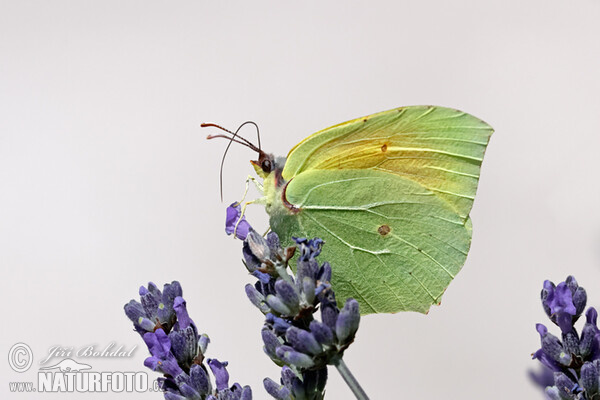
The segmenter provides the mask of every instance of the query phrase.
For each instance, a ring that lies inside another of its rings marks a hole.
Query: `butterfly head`
[[[213,123],[203,123],[200,127],[212,127],[217,128],[226,133],[226,134],[209,135],[206,139],[223,138],[229,141],[221,162],[220,177],[221,197],[222,199],[222,174],[225,157],[232,143],[240,144],[257,152],[258,156],[258,160],[251,160],[257,174],[264,179],[274,173],[276,186],[280,186],[283,181],[281,174],[286,159],[282,157],[275,157],[271,154],[266,153],[261,149],[260,136],[257,124],[251,121],[247,121],[239,126],[235,133],[229,130]],[[245,138],[239,135],[239,131],[247,124],[251,124],[255,126],[257,131],[258,145],[254,144]]]
[[[258,160],[252,160],[250,161],[254,168],[257,174],[264,179],[272,173],[275,172],[280,176],[285,162],[285,158],[281,157],[276,157],[272,154],[265,153],[264,151],[259,151],[258,156]]]
[[[257,173],[263,177],[270,174],[274,170],[275,162],[274,156],[272,154],[268,154],[261,150],[258,150],[258,159],[249,161],[254,167]]]

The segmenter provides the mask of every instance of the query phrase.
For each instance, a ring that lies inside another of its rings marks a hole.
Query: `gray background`
[[[101,1],[1,1],[0,18],[0,256],[3,308],[0,351],[2,361],[14,342],[28,342],[35,354],[34,368],[21,375],[0,361],[2,398],[32,398],[8,393],[6,381],[33,380],[40,359],[50,346],[106,345],[111,342],[138,347],[132,359],[88,360],[95,370],[140,371],[147,352],[122,312],[123,303],[136,296],[140,284],[181,280],[189,310],[200,330],[213,338],[207,355],[230,361],[231,380],[254,386],[255,399],[267,398],[260,383],[266,375],[277,379],[278,369],[262,353],[259,333],[263,318],[246,300],[242,286],[250,281],[240,261],[240,244],[223,233],[224,206],[241,196],[254,154],[242,147],[232,148],[225,169],[225,204],[219,202],[218,169],[225,142],[207,141],[199,124],[210,120],[234,129],[248,118],[260,124],[264,148],[282,155],[309,133],[346,120],[402,105],[433,104],[458,108],[482,118],[496,128],[484,162],[480,187],[472,214],[475,235],[468,261],[437,307],[426,316],[413,313],[364,317],[355,344],[347,351],[346,361],[372,398],[469,399],[542,398],[525,376],[539,343],[534,324],[545,319],[537,298],[544,278],[559,281],[572,273],[589,292],[591,305],[600,305],[600,167],[600,75],[600,2],[596,0],[562,1],[438,1],[423,2],[343,1],[315,2]],[[334,370],[329,371],[328,399],[350,398],[350,393]],[[254,225],[266,227],[264,212],[257,206],[248,212]],[[73,394],[69,398],[113,399],[117,394]],[[161,398],[158,394],[121,394],[129,398]],[[37,394],[37,399],[64,395]]]

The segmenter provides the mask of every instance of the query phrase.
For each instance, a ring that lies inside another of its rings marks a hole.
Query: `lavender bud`
[[[199,348],[201,354],[206,354],[206,352],[209,342],[210,344],[210,340],[209,338],[206,334],[202,334],[199,338],[198,342]]]
[[[591,306],[586,313],[586,323],[583,328],[580,343],[579,353],[580,353],[582,357],[586,357],[590,355],[598,350],[598,343],[595,337],[598,333],[598,329],[596,325],[597,318],[597,314],[596,310]]]
[[[239,400],[252,400],[252,391],[250,386],[247,385],[242,388],[241,394],[239,398]]]
[[[190,382],[197,391],[202,395],[206,395],[212,391],[212,386],[210,380],[206,371],[198,364],[194,364],[190,369]]]
[[[257,269],[261,267],[261,262],[252,252],[249,245],[247,240],[244,240],[242,248],[242,254],[244,259],[244,263],[249,272],[253,272],[257,270]]]
[[[297,263],[296,275],[299,281],[300,281],[307,277],[315,278],[319,268],[317,261],[313,258],[307,259],[309,260],[304,260],[300,257]]]
[[[287,316],[292,315],[290,308],[288,308],[280,298],[274,295],[268,295],[266,299],[267,304],[275,311],[281,315],[285,315]]]
[[[291,394],[288,388],[275,382],[269,378],[265,378],[263,381],[264,388],[271,396],[278,400],[292,400]]]
[[[322,322],[329,326],[333,330],[335,330],[337,318],[338,318],[339,310],[335,301],[335,298],[328,298],[324,297],[321,301],[321,318]]]
[[[549,318],[553,317],[552,316],[552,312],[548,304],[548,303],[547,299],[550,293],[554,291],[555,287],[554,283],[548,280],[544,280],[543,286],[540,297],[541,297],[542,305],[544,310]]]
[[[278,279],[275,284],[275,289],[278,297],[286,306],[291,312],[285,315],[292,315],[296,314],[299,310],[299,299],[298,294],[294,286],[282,279]]]
[[[291,323],[282,318],[278,317],[271,313],[267,313],[265,317],[265,322],[271,326],[272,326],[275,333],[279,335],[283,335],[291,325]]]
[[[359,306],[357,301],[353,299],[347,299],[347,300],[338,317],[336,323],[336,335],[340,343],[353,340],[355,334],[358,328],[360,320]]]
[[[323,350],[322,346],[318,343],[314,336],[309,332],[293,326],[287,330],[286,335],[287,340],[292,346],[296,350],[305,353],[316,355],[322,352]]]
[[[254,305],[264,314],[271,312],[271,308],[265,303],[265,299],[264,295],[259,292],[253,285],[247,284],[245,287],[245,291],[248,298],[253,305]]]
[[[311,357],[303,353],[299,352],[295,350],[289,346],[283,345],[278,347],[276,352],[277,356],[288,364],[293,365],[299,368],[310,368],[314,366],[314,362]]]
[[[580,390],[579,386],[563,373],[561,372],[555,372],[555,386],[558,388],[560,396],[569,399],[576,399],[575,394]]]
[[[305,300],[307,304],[313,304],[315,300],[315,280],[309,277],[304,277],[302,281],[302,292],[304,295]]]
[[[246,239],[250,251],[256,258],[262,262],[266,260],[270,259],[270,250],[268,245],[265,239],[259,234],[255,231],[251,230]]]
[[[197,333],[195,327],[191,325],[184,329],[170,332],[168,336],[171,343],[171,351],[180,365],[188,367],[192,364],[193,360],[197,353],[198,343]]]
[[[287,366],[283,366],[281,372],[281,380],[284,385],[289,388],[291,388],[294,380],[298,378],[297,377],[293,370],[289,367]]]
[[[570,354],[575,356],[579,355],[579,340],[577,332],[573,328],[571,331],[562,334],[562,345],[564,353]]]
[[[586,392],[587,398],[591,398],[598,392],[599,376],[599,372],[596,368],[593,363],[589,362],[585,362],[582,367],[580,373],[581,379],[580,377],[579,381],[581,385]]]
[[[546,354],[542,349],[538,349],[532,356],[533,359],[538,359],[543,365],[549,369],[554,372],[559,371],[561,371],[563,366],[558,363],[553,359]]]
[[[585,308],[587,301],[587,293],[583,287],[578,287],[573,294],[573,303],[576,309],[575,317],[573,322],[575,322],[583,312]]]
[[[182,296],[182,289],[180,284],[178,281],[174,281],[169,284],[165,284],[163,287],[162,300],[158,307],[157,313],[160,321],[167,324],[170,326],[172,325],[174,317],[174,302],[175,298]]]
[[[271,330],[267,328],[262,328],[261,335],[263,340],[265,353],[272,359],[278,360],[276,352],[277,348],[282,345],[281,341],[278,338]]]
[[[325,345],[330,345],[334,340],[332,331],[328,326],[324,324],[319,321],[314,320],[310,322],[309,328],[315,338],[320,344]]]
[[[157,316],[158,305],[162,297],[160,292],[151,281],[148,285],[148,291],[142,286],[139,291],[140,295],[140,300],[142,305],[145,312],[148,316],[153,317]]]
[[[145,311],[140,303],[134,300],[130,300],[126,305],[125,303],[124,309],[126,316],[133,322],[138,322],[139,318],[145,316]]]
[[[148,332],[153,332],[157,325],[148,319],[143,317],[140,317],[138,321],[139,326],[144,330]]]
[[[331,282],[332,270],[331,266],[328,262],[324,262],[319,271],[317,275],[317,279],[322,282]]]
[[[167,304],[168,303],[173,304],[175,297],[182,297],[182,287],[178,281],[173,281],[169,284],[165,284],[163,287],[163,302]]]
[[[266,239],[267,246],[268,246],[271,252],[272,253],[276,253],[279,251],[280,245],[280,241],[278,235],[274,232],[272,231],[267,234]]]
[[[543,335],[540,331],[541,338],[541,346],[544,353],[557,362],[565,366],[569,366],[572,360],[571,355],[564,352],[562,345],[557,337],[547,332],[547,329]],[[544,326],[541,324],[537,324],[539,325]],[[540,330],[538,328],[538,333]]]
[[[200,399],[200,393],[197,392],[193,387],[186,383],[183,383],[179,385],[179,391],[184,395],[186,399]]]

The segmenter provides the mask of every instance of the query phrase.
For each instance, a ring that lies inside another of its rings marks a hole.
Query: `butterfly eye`
[[[263,161],[261,167],[264,172],[271,172],[272,168],[272,164],[270,160],[267,159]]]

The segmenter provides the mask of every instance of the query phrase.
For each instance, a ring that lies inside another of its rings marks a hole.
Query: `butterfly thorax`
[[[285,189],[288,182],[282,177],[282,173],[285,162],[285,157],[279,157],[275,158],[270,154],[270,169],[261,168],[259,163],[253,163],[255,167],[257,174],[263,178],[263,199],[267,213],[271,216],[276,216],[289,215],[297,213],[297,209],[286,200],[285,193]]]

